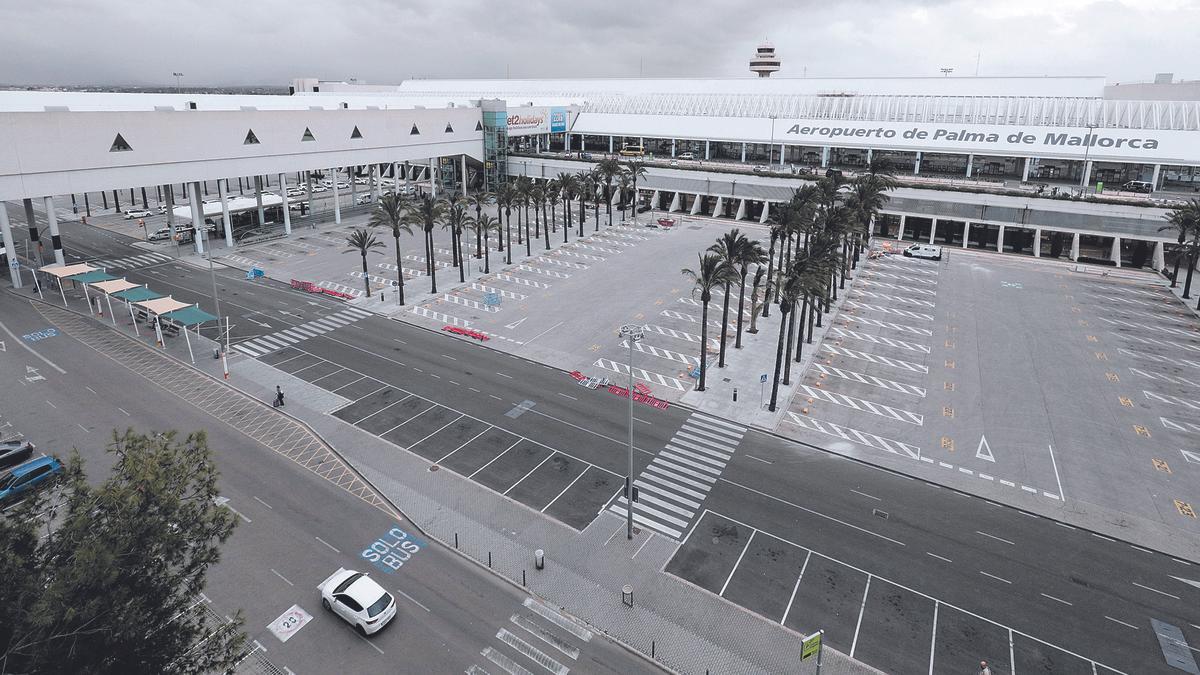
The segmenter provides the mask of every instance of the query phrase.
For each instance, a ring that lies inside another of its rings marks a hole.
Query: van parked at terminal
[[[1125,191],[1144,193],[1149,193],[1153,192],[1153,184],[1146,181],[1129,181],[1124,184],[1121,189]]]
[[[644,146],[636,145],[626,145],[619,151],[619,155],[627,157],[637,157],[644,156],[645,153]]]
[[[942,260],[942,247],[928,244],[915,244],[903,250],[903,256],[938,260]]]

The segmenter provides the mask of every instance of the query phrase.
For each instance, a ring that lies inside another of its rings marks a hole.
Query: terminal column
[[[974,154],[968,154],[968,159],[966,169],[966,177],[971,179],[973,170],[973,164]]]
[[[334,203],[335,224],[341,224],[341,218],[340,197],[338,185],[338,177],[336,172],[332,168],[327,170],[329,175],[332,176],[332,184]]]
[[[290,205],[285,180],[285,176],[282,172],[279,176],[281,189],[283,219],[285,236],[291,236]]]
[[[1155,271],[1163,270],[1165,266],[1164,243],[1160,241],[1155,243],[1152,256],[1152,266]]]
[[[1077,262],[1079,257],[1080,245],[1080,237],[1079,233],[1074,233],[1072,238],[1071,253],[1070,255],[1073,262]]]
[[[1003,253],[1004,249],[1004,240],[1005,226],[1000,224],[997,237],[997,252]]]
[[[968,248],[970,229],[970,221],[964,222],[962,242],[962,248]]]
[[[610,154],[614,152],[614,138],[611,134],[609,137],[609,149],[608,151]]]
[[[171,241],[175,241],[176,227],[174,209],[174,193],[171,185],[163,185],[163,190],[167,208],[167,222],[170,235]]]
[[[260,175],[254,175],[254,183],[258,224],[261,227],[265,225],[265,218],[264,209],[262,201],[262,179]]]
[[[1160,187],[1159,182],[1161,174],[1161,164],[1154,164],[1151,179],[1152,189],[1157,191]]]
[[[0,203],[0,244],[2,244],[7,257],[11,281],[15,289],[21,288],[21,282],[19,268],[19,263],[11,230],[11,225],[6,208]]]
[[[821,158],[821,168],[827,168],[829,164],[830,152],[830,148],[827,146],[822,147]]]
[[[466,197],[468,193],[468,173],[465,153],[461,157],[462,184],[463,196]]]
[[[1033,254],[1035,258],[1041,258],[1041,251],[1042,229],[1034,229],[1034,239]]]
[[[743,142],[741,145],[741,162],[744,163],[746,162],[747,144]]]
[[[223,229],[227,248],[233,248],[234,244],[233,238],[231,218],[228,206],[228,198],[225,185],[219,180],[217,182],[219,200],[221,205]]]
[[[196,253],[200,256],[204,254],[203,236],[206,231],[200,197],[200,190],[198,181],[189,184],[185,184],[188,194],[191,215],[193,235]]]
[[[671,155],[673,158],[676,157],[676,139],[672,139],[671,142]]]
[[[48,196],[44,198],[44,206],[46,213],[54,256],[57,264],[61,265],[65,265],[65,261],[63,253],[57,218],[52,197]]]
[[[706,140],[705,143],[705,160],[709,160],[710,158],[710,141]]]
[[[1087,187],[1089,184],[1093,166],[1093,160],[1087,160],[1084,164],[1082,179],[1080,183],[1081,187]]]
[[[1119,269],[1121,266],[1121,238],[1114,235],[1111,249],[1110,258]]]
[[[37,226],[31,199],[24,199],[23,203],[29,235],[30,241],[33,245],[37,255],[37,263],[39,267],[43,264],[42,253],[42,245],[40,239],[39,231]]]
[[[901,213],[897,237],[898,240],[903,240],[904,236],[906,221],[906,215]]]
[[[1023,182],[1028,182],[1033,158],[1025,157],[1021,181]]]
[[[930,244],[934,244],[936,233],[938,221],[937,218],[931,218],[931,227],[929,241]]]
[[[914,166],[913,175],[919,175],[920,171],[920,167],[922,158],[922,153],[919,151],[917,151]]]

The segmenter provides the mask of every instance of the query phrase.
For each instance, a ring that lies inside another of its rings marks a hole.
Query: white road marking
[[[976,533],[989,538],[1011,545],[1015,546],[1015,543],[1006,539],[984,532],[976,530]]]
[[[341,551],[324,540],[319,537],[314,537],[316,540],[335,552],[336,553],[340,554]]]
[[[1006,584],[1011,584],[1012,582],[997,576],[993,575],[981,570],[980,572],[981,574],[997,580],[1002,582]]]
[[[556,394],[558,395],[571,400],[577,401],[579,400],[575,397],[574,397],[560,392]]]
[[[1043,593],[1039,593],[1044,597],[1063,604],[1069,606],[1073,606],[1073,603],[1069,602],[1053,596]]]
[[[752,542],[757,530],[752,530],[751,534],[738,558],[730,572],[718,595],[722,597],[745,554]]]
[[[878,501],[882,501],[881,499],[872,495],[853,489],[850,490],[850,491],[873,500]]]
[[[931,552],[926,552],[926,555],[930,556],[948,563],[953,564],[953,561],[949,559]]]
[[[273,510],[273,507],[272,507],[264,501],[259,498],[256,496],[252,496],[252,498],[268,508]]]
[[[426,606],[408,594],[401,590],[397,589],[396,588],[396,592],[403,596],[410,601],[426,611],[431,613],[431,610]]]
[[[130,413],[122,408],[118,407],[117,409],[127,416],[130,416]]]
[[[1120,624],[1132,629],[1138,630],[1139,628],[1136,626],[1112,617],[1105,615],[1105,618],[1116,623]]]
[[[747,454],[743,456],[745,456],[748,458],[756,460],[763,463],[769,464],[773,464],[773,462],[751,455]]]
[[[269,568],[271,572],[272,572],[290,586],[294,586],[294,583],[289,580],[273,568]]]
[[[1134,586],[1160,594],[1177,600],[1182,599],[1178,596],[1141,584],[1137,582],[1131,582]]]
[[[780,621],[780,625],[784,625],[793,605],[798,588],[812,554],[812,550],[808,550],[806,557],[801,570],[798,576],[786,609]]]
[[[500,376],[504,377],[508,379],[514,379],[513,377],[504,373],[501,373],[497,371],[496,374]]]
[[[851,648],[848,654],[852,660],[855,652],[861,626],[862,618],[865,611],[865,606],[869,592],[870,584],[872,576],[868,575],[863,598],[860,605],[860,610],[852,643]]]

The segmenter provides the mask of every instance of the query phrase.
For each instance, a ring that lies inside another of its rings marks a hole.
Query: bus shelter
[[[81,275],[98,270],[100,269],[83,263],[78,263],[71,265],[49,265],[41,267],[39,271],[44,272],[52,276],[58,281],[58,285],[63,302],[65,307],[67,307],[63,282],[76,275]]]
[[[154,317],[154,324],[157,340],[160,346],[165,344],[162,319],[165,319],[180,327],[188,347],[189,355],[194,365],[195,359],[187,328],[194,325],[199,336],[199,324],[217,318],[200,310],[197,305],[180,302],[168,296],[140,301],[133,303]]]
[[[134,324],[135,334],[140,336],[140,332],[137,328],[137,320],[134,314],[133,305],[139,302],[160,298],[164,296],[151,290],[144,286],[135,286],[124,290],[112,293],[112,296],[117,298],[125,302],[129,309],[130,317]]]
[[[90,296],[88,290],[89,286],[108,281],[116,280],[115,276],[110,275],[103,271],[99,270],[94,270],[87,272],[67,277],[67,280],[83,285],[85,298],[91,311],[92,307]]]
[[[110,318],[114,326],[116,326],[115,315],[112,308],[111,299],[114,294],[136,288],[140,287],[140,285],[129,281],[123,278],[119,279],[114,279],[102,281],[92,284],[94,288],[105,296],[108,306]]]

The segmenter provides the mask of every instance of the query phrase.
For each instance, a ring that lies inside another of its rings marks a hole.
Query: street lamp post
[[[181,79],[184,74],[180,72],[173,72],[173,76],[176,78],[177,84],[176,88],[178,94],[181,90]]]
[[[627,539],[633,539],[633,490],[634,462],[633,429],[633,358],[634,344],[643,339],[644,333],[641,325],[627,324],[620,328],[620,334],[629,344],[629,385],[628,389],[629,409],[628,475],[626,483],[627,517]]]

